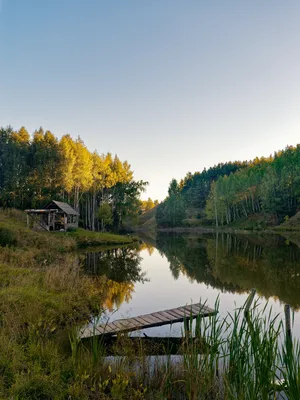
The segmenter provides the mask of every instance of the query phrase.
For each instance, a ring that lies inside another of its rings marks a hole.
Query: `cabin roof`
[[[69,215],[77,215],[77,216],[81,215],[68,204],[63,202],[53,200],[44,208],[46,209],[53,203],[57,206],[65,213]]]

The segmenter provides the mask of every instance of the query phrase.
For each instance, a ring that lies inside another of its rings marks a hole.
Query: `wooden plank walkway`
[[[183,322],[185,318],[196,318],[199,314],[202,317],[206,317],[215,314],[215,310],[207,306],[200,303],[189,305],[152,313],[126,319],[121,319],[94,327],[88,327],[83,329],[78,333],[81,339],[99,335],[115,335],[118,333],[123,333],[154,327],[180,322]]]

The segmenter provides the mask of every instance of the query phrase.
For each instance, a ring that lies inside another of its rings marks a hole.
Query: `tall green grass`
[[[25,341],[8,339],[0,344],[0,394],[5,398],[28,399],[128,399],[219,399],[264,400],[284,398],[295,400],[300,398],[300,344],[286,330],[284,321],[267,306],[261,307],[257,298],[253,306],[245,312],[246,305],[223,317],[220,312],[205,318],[200,315],[194,320],[188,315],[183,328],[181,346],[176,357],[168,352],[167,346],[163,356],[148,357],[149,353],[155,355],[155,349],[146,348],[141,338],[138,348],[128,335],[119,335],[114,348],[115,357],[106,357],[106,342],[103,337],[94,337],[89,341],[78,341],[78,330],[74,329],[69,335],[69,350],[63,353],[53,337],[37,334],[27,337]],[[219,310],[219,299],[214,306]]]
[[[181,381],[187,399],[238,399],[245,400],[281,398],[282,395],[291,400],[300,399],[300,345],[298,340],[292,340],[290,336],[286,334],[284,321],[269,308],[267,304],[261,310],[258,298],[251,309],[247,310],[247,304],[222,318],[217,313],[208,318],[197,317],[195,327],[195,336],[205,337],[207,345],[201,354],[197,351],[196,340],[186,342],[187,346],[184,357]],[[220,306],[217,300],[216,309]]]
[[[98,387],[102,387],[107,398],[184,399],[194,400],[199,399],[219,399],[264,400],[284,398],[293,400],[300,399],[300,345],[298,340],[293,340],[286,334],[284,321],[267,306],[260,308],[260,300],[256,299],[252,307],[247,310],[247,304],[224,317],[219,313],[204,318],[200,315],[193,321],[192,316],[187,316],[182,334],[182,344],[179,353],[180,361],[166,351],[163,357],[148,357],[149,350],[142,346],[134,353],[129,339],[128,335],[120,335],[114,351],[124,356],[113,359],[105,357],[105,341],[95,343],[95,337],[89,349],[84,345],[85,357],[90,358],[92,367],[103,371],[98,377]],[[219,310],[219,299],[214,306]],[[77,353],[78,361],[82,355],[80,351]],[[104,391],[103,381],[106,382]]]
[[[77,247],[73,237],[39,233],[28,230],[22,221],[13,220],[15,215],[0,213],[1,240],[5,245],[0,252],[0,399],[73,399],[191,399],[239,399],[243,400],[279,398],[280,393],[290,400],[300,400],[300,343],[286,331],[285,322],[268,307],[261,308],[258,298],[248,310],[251,299],[242,307],[224,317],[219,313],[206,318],[199,316],[194,320],[187,314],[182,335],[182,342],[176,357],[165,346],[165,355],[149,358],[149,354],[155,354],[155,348],[147,348],[142,341],[136,347],[127,335],[121,335],[114,346],[113,353],[117,357],[107,358],[105,340],[94,337],[90,343],[78,341],[77,326],[84,324],[91,314],[99,311],[104,301],[106,281],[89,277],[83,274],[76,258],[67,252]],[[219,311],[219,299],[214,306]]]

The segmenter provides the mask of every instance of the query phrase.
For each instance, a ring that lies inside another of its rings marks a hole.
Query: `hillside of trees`
[[[183,222],[190,216],[202,221],[205,216],[204,210],[209,196],[212,183],[222,176],[228,175],[246,167],[248,163],[234,162],[230,162],[225,164],[219,164],[207,170],[205,168],[201,173],[197,172],[193,174],[189,173],[179,182],[174,178],[170,183],[167,198],[158,206],[156,216],[158,227],[164,228],[171,227],[183,226]]]
[[[269,224],[275,225],[287,220],[300,209],[300,144],[295,147],[289,146],[284,150],[278,152],[267,158],[260,158],[247,162],[231,162],[215,166],[207,170],[193,174],[188,173],[184,179],[179,182],[172,180],[169,187],[168,196],[158,207],[156,216],[158,227],[163,228],[167,227],[212,225],[217,227],[237,224],[242,221],[260,217],[263,221],[261,228]]]
[[[120,229],[125,218],[137,212],[140,206],[140,193],[145,190],[146,182],[134,180],[133,173],[128,162],[120,160],[117,155],[113,156],[109,153],[105,154],[91,153],[80,138],[73,140],[70,135],[63,135],[60,140],[52,133],[41,128],[35,131],[31,137],[24,127],[17,131],[10,127],[2,128],[0,130],[0,206],[5,208],[12,207],[21,209],[32,208],[41,208],[53,199],[67,202],[80,212],[81,226],[93,230],[102,230],[106,228]]]

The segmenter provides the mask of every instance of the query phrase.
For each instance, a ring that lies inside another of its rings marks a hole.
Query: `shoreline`
[[[241,234],[270,234],[274,235],[275,234],[279,235],[283,234],[287,234],[292,235],[290,234],[300,235],[300,230],[293,230],[269,229],[263,229],[259,230],[253,229],[252,230],[233,228],[229,227],[225,228],[221,228],[215,229],[217,228],[197,227],[176,227],[174,228],[157,228],[156,233],[160,232],[171,233],[204,233],[212,233],[210,234],[218,233]],[[139,233],[143,233],[147,234],[149,232],[154,233],[146,229],[137,229],[132,232]]]

